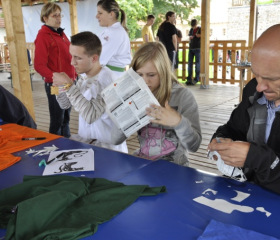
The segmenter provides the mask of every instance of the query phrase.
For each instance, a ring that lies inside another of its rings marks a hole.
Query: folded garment
[[[91,178],[75,177],[64,175],[56,176],[34,176],[24,177],[23,183],[14,186],[0,191],[0,228],[7,228],[5,240],[19,240],[26,239],[31,240],[54,239],[65,239],[70,240],[79,239],[94,234],[97,230],[98,225],[110,219],[130,205],[140,196],[152,196],[166,191],[165,187],[150,187],[146,185],[125,185],[122,183],[109,181],[101,178]]]
[[[250,230],[245,229],[234,225],[227,224],[213,220],[211,220],[209,224],[207,226],[203,233],[198,239],[199,240],[233,240],[231,239],[238,240],[245,240],[249,239],[258,240],[279,240],[279,239],[269,236]]]
[[[27,127],[22,126],[15,124],[6,124],[0,126],[1,129],[0,134],[0,153],[12,153],[23,150],[27,148],[35,146],[61,137],[61,136],[56,135],[41,131]],[[47,139],[43,140],[35,140],[23,141],[20,139],[25,138],[42,138],[40,137],[44,137]]]
[[[0,171],[14,164],[19,161],[20,161],[20,157],[13,156],[12,153],[26,149],[61,137],[61,136],[56,135],[48,133],[27,127],[22,126],[15,124],[5,124],[0,126]],[[43,140],[27,140],[23,141],[22,138],[37,138],[46,138]]]

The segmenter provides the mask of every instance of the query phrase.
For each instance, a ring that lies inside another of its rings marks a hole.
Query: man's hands
[[[243,167],[250,147],[250,143],[246,142],[236,141],[232,141],[231,139],[225,138],[219,138],[220,142],[219,144],[216,139],[213,139],[209,145],[208,146],[208,150],[211,151],[217,151],[220,155],[224,162],[228,165],[236,167]]]
[[[73,82],[66,73],[63,72],[59,73],[55,72],[54,74],[53,72],[53,86],[62,86],[68,84],[70,84],[70,86]]]

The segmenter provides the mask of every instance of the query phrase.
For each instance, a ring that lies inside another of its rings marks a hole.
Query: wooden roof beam
[[[71,27],[71,34],[73,35],[77,33],[78,33],[78,26],[77,11],[76,0],[68,0],[69,6],[70,15]]]

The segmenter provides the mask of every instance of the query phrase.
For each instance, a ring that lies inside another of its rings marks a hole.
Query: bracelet
[[[57,86],[51,86],[51,95],[59,95],[61,93],[68,91],[68,89],[73,85],[71,84],[63,84],[65,85]]]
[[[68,91],[68,89],[73,85],[71,84],[65,84],[61,86],[58,86],[59,92],[60,93]]]

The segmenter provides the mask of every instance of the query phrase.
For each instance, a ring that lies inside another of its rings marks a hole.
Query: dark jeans
[[[188,82],[192,82],[193,70],[193,66],[194,56],[195,58],[195,75],[194,82],[198,82],[199,81],[200,69],[200,49],[189,49],[188,60],[188,75],[187,80]]]
[[[50,123],[49,132],[53,134],[64,136],[64,137],[68,138],[71,136],[70,131],[69,125],[71,108],[67,109],[61,109],[56,99],[56,96],[50,94],[50,88],[52,85],[52,83],[45,83],[45,88],[48,99],[50,118]]]
[[[173,63],[174,51],[168,51],[167,54],[168,52],[168,56],[171,62],[171,67]],[[174,69],[177,69],[178,67],[178,52],[176,52],[175,60],[174,65]]]

